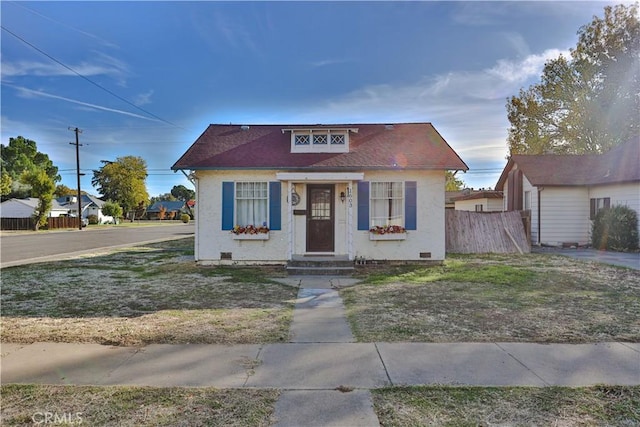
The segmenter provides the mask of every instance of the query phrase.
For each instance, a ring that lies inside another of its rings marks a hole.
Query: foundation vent
[[[230,252],[221,252],[220,255],[220,259],[223,260],[231,260],[232,258],[232,253]]]

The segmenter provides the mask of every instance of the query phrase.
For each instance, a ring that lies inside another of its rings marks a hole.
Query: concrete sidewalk
[[[618,385],[640,385],[640,343],[607,342],[595,344],[461,343],[294,343],[255,345],[150,345],[142,348],[113,347],[91,344],[36,343],[32,344],[2,344],[1,383],[168,386],[208,386],[222,388],[256,387],[295,390],[331,390],[341,387],[368,389],[386,386],[443,384],[458,385],[515,386],[586,386],[602,383]]]

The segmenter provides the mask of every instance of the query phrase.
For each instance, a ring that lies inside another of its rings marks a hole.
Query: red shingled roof
[[[430,123],[403,123],[390,125],[379,124],[319,125],[250,125],[246,126],[211,124],[205,131],[171,168],[175,170],[184,169],[282,169],[347,170],[374,169],[427,169],[468,170],[467,166]],[[350,151],[346,153],[291,153],[291,133],[282,129],[301,129],[344,128],[359,130],[350,134]]]
[[[603,154],[573,155],[514,155],[510,158],[497,183],[496,190],[503,190],[509,172],[516,163],[533,186],[577,186],[607,184],[640,181],[640,138],[618,146]]]

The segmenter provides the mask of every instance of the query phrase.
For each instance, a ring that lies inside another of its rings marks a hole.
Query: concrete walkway
[[[640,385],[640,343],[612,342],[593,344],[468,343],[355,343],[345,318],[342,302],[335,289],[352,284],[350,279],[326,278],[289,278],[292,284],[300,287],[292,324],[289,343],[256,345],[151,345],[140,348],[114,347],[91,344],[40,343],[30,344],[2,344],[1,375],[3,383],[214,387],[221,388],[277,388],[283,390],[274,410],[275,426],[367,426],[378,425],[369,390],[383,386],[444,384],[453,385],[530,386],[586,386],[603,383],[618,385]]]

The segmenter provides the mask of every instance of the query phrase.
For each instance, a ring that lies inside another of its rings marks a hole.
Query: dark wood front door
[[[334,252],[334,185],[321,185],[311,184],[307,186],[307,231],[306,248],[307,252]]]

